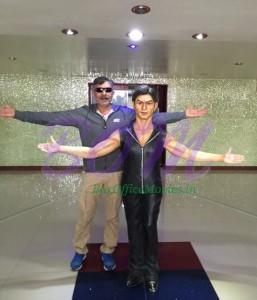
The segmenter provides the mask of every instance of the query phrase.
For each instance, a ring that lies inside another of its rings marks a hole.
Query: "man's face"
[[[94,85],[94,95],[96,102],[97,106],[103,107],[107,107],[111,105],[112,99],[114,93],[113,88],[111,83],[106,81],[102,84],[98,84]]]
[[[137,117],[142,120],[146,120],[152,117],[153,113],[154,113],[158,106],[158,103],[154,101],[151,95],[147,94],[145,95],[140,95],[135,99],[134,103],[134,107],[136,114]]]

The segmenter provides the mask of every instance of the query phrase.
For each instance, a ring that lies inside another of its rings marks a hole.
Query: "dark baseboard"
[[[194,167],[188,166],[164,166],[166,167],[162,167],[162,169],[168,172],[181,171],[202,171],[205,169],[209,171],[257,171],[257,166],[192,166]],[[0,171],[40,171],[51,172],[60,171],[75,172],[81,172],[84,168],[81,166],[28,166],[0,166]]]
[[[81,166],[41,166],[0,166],[0,171],[43,171],[47,172],[64,171],[70,171],[74,173],[75,172],[81,172],[83,169],[83,167]]]

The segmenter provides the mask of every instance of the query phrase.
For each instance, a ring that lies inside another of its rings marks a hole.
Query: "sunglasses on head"
[[[99,87],[94,90],[98,93],[104,93],[102,92],[111,93],[113,90],[113,88],[109,87],[105,88],[101,88]]]

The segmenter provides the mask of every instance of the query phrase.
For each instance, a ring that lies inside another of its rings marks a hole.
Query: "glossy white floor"
[[[47,176],[39,172],[0,172],[0,293],[0,299],[7,300],[60,300],[71,300],[72,296],[76,274],[69,270],[69,262],[73,252],[71,243],[76,215],[76,201],[79,190],[80,179],[79,174]],[[220,298],[224,300],[257,300],[257,208],[256,199],[257,191],[256,176],[254,172],[211,172],[188,183],[184,173],[177,173],[165,176],[166,185],[181,187],[194,186],[195,194],[172,190],[166,193],[161,210],[159,222],[159,237],[161,241],[191,241]],[[93,228],[91,242],[101,242],[104,202],[99,204]],[[123,209],[121,212],[120,241],[126,241],[126,229]]]

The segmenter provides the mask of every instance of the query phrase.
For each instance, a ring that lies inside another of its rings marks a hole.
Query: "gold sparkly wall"
[[[256,80],[205,80],[182,79],[178,80],[169,80],[169,94],[168,111],[181,110],[192,105],[196,107],[206,107],[209,111],[207,117],[192,120],[188,120],[175,126],[169,126],[169,131],[173,132],[181,142],[205,151],[217,153],[225,153],[231,146],[234,153],[244,154],[246,158],[244,165],[257,165],[257,103]],[[178,161],[172,157],[167,157],[167,164],[173,165],[175,163],[184,165],[184,162]],[[215,165],[225,165],[221,163],[215,163]],[[200,165],[200,163],[195,163],[195,165]]]
[[[112,78],[117,82],[159,83],[169,85],[168,96],[168,111],[180,111],[190,106],[199,107],[206,107],[210,110],[206,117],[198,119],[188,120],[168,126],[168,130],[174,134],[182,143],[204,151],[224,153],[231,145],[233,151],[244,154],[247,159],[244,165],[257,165],[257,144],[256,140],[257,134],[257,107],[256,80],[231,80],[169,79],[159,76],[153,76],[149,78]],[[24,75],[0,75],[0,105],[7,103],[13,104],[18,110],[45,111],[57,111],[75,108],[88,103],[88,96],[87,83],[94,79],[90,77],[60,77]],[[0,119],[0,145],[1,149],[0,166],[67,165],[75,162],[61,154],[49,159],[36,148],[37,143],[44,141],[52,134],[56,136],[63,134],[75,144],[80,144],[78,132],[75,128],[47,127],[26,123],[15,120]],[[185,165],[185,161],[179,160],[167,154],[167,165]],[[75,164],[80,164],[79,159]]]
[[[87,80],[80,78],[57,77],[39,76],[17,75],[0,75],[0,88],[1,92],[0,99],[0,104],[9,103],[15,106],[17,110],[40,111],[57,111],[71,109],[84,105],[87,101]],[[56,126],[54,127],[48,127],[26,123],[11,119],[10,120],[0,119],[0,144],[1,150],[0,165],[5,166],[27,166],[50,165],[70,165],[74,161],[63,155],[55,155],[48,159],[47,155],[39,151],[36,146],[39,142],[46,141],[50,135],[57,136],[61,134],[67,136],[67,140],[75,140],[74,143],[79,145],[80,141],[77,129],[73,128]],[[77,163],[80,164],[79,158]]]

